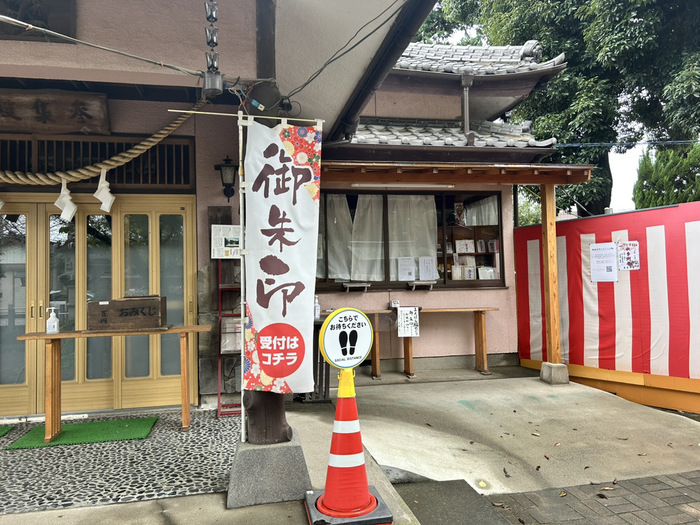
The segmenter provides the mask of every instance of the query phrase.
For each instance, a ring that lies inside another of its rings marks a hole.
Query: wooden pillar
[[[374,313],[373,337],[373,341],[371,349],[371,374],[373,379],[381,379],[380,354],[379,331],[379,314]]]
[[[490,374],[488,370],[486,339],[485,316],[485,311],[473,311],[474,319],[475,349],[475,369],[485,375]]]
[[[541,185],[542,233],[542,255],[543,267],[546,334],[547,362],[554,364],[561,364],[560,329],[558,291],[558,277],[556,231],[555,184]]]
[[[188,431],[190,423],[190,409],[189,386],[189,351],[188,338],[189,334],[184,332],[179,334],[180,350],[181,394],[182,416],[182,431]]]
[[[45,435],[44,442],[49,444],[61,431],[61,339],[47,339],[45,342],[45,357],[46,361],[45,370]]]
[[[415,378],[414,368],[413,363],[413,354],[412,337],[403,337],[404,355],[404,372],[408,378]]]

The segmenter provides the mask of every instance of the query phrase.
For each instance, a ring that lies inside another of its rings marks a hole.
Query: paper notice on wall
[[[432,281],[437,279],[437,260],[435,257],[426,256],[422,257],[419,257],[419,281]]]
[[[619,270],[623,271],[628,270],[639,270],[640,268],[639,241],[627,241],[625,242],[618,242],[618,256]]]
[[[609,243],[590,244],[591,278],[591,282],[617,282],[618,278],[617,273],[618,270],[616,242],[607,242]]]
[[[418,337],[420,332],[419,327],[419,318],[418,307],[400,307],[397,309],[398,337]]]
[[[211,259],[229,259],[240,258],[240,249],[241,229],[241,225],[211,225]]]
[[[415,281],[415,262],[413,257],[397,257],[398,271],[399,281]]]

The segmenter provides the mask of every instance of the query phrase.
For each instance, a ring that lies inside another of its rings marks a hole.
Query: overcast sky
[[[630,210],[634,210],[634,204],[632,198],[633,188],[637,178],[637,171],[639,159],[644,153],[646,146],[636,146],[624,154],[609,153],[609,157],[613,180],[612,194],[610,207],[616,212]]]

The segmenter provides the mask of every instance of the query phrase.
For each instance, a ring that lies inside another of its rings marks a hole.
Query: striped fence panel
[[[557,222],[557,250],[562,362],[602,369],[683,378],[700,379],[700,202],[662,208],[561,222]],[[520,359],[547,361],[546,348],[541,246],[541,226],[515,229],[515,243],[518,313],[518,342]],[[640,270],[619,270],[617,282],[593,282],[591,278],[590,243],[639,241]]]

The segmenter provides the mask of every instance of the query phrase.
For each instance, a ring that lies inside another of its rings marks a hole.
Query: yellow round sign
[[[320,330],[319,337],[319,347],[325,360],[331,365],[340,369],[347,369],[354,368],[359,365],[365,360],[371,349],[373,341],[373,329],[368,317],[362,311],[352,308],[343,308],[336,310],[327,317]]]

